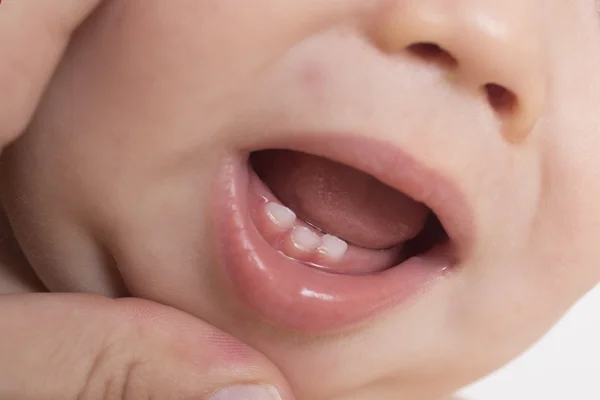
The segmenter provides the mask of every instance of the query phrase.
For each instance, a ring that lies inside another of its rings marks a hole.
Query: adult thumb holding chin
[[[92,295],[36,293],[32,294],[0,295],[0,399],[7,400],[131,399],[224,400],[291,400],[292,396],[278,370],[262,356],[225,333],[187,314],[152,302],[135,299],[110,299]]]

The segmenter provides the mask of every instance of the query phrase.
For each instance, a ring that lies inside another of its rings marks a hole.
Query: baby
[[[115,0],[102,6],[77,30],[26,132],[2,156],[2,203],[19,247],[43,287],[53,292],[85,292],[111,297],[135,296],[182,310],[228,333],[263,354],[279,368],[298,400],[437,400],[508,362],[544,334],[571,305],[599,281],[600,183],[600,20],[594,0],[179,0]]]

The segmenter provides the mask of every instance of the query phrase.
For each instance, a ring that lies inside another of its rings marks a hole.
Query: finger
[[[0,398],[25,400],[114,399],[279,400],[292,398],[276,368],[258,353],[217,329],[179,311],[147,301],[129,299],[115,300],[88,295],[28,294],[0,296]]]
[[[25,129],[60,58],[67,45],[72,32],[103,0],[4,0],[0,5],[0,150],[13,140]]]

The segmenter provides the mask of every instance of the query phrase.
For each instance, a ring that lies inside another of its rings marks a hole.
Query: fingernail
[[[214,394],[209,400],[283,400],[277,389],[272,386],[248,385],[240,385],[238,386],[232,386],[221,390]]]

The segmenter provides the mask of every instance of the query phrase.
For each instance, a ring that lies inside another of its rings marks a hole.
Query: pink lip
[[[421,293],[454,269],[455,265],[469,250],[473,233],[469,208],[452,182],[423,167],[408,155],[388,144],[354,136],[332,135],[328,137],[300,139],[294,141],[262,143],[262,148],[282,148],[305,152],[329,158],[371,174],[383,182],[424,203],[436,213],[450,238],[450,244],[438,246],[424,255],[411,258],[398,266],[373,275],[357,276],[335,274],[309,267],[287,258],[276,251],[265,241],[252,222],[248,202],[248,183],[250,171],[245,156],[232,157],[225,165],[218,180],[214,217],[220,255],[226,278],[237,297],[244,305],[271,322],[291,329],[318,334],[340,331],[361,324],[391,307],[397,306]]]

